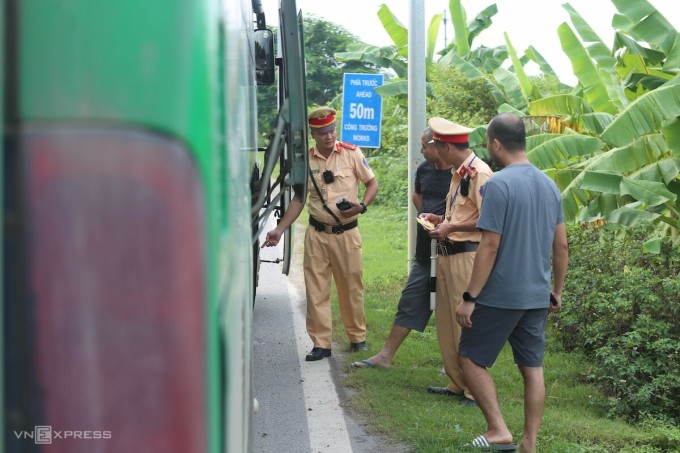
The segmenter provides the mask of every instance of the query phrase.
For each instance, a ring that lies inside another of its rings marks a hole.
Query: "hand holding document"
[[[417,222],[421,224],[426,230],[431,231],[435,229],[435,225],[429,221],[425,219],[420,217],[416,217]]]

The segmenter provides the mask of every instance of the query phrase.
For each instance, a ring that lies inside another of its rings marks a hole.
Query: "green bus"
[[[294,0],[280,0],[278,56],[274,54],[274,36],[267,26],[260,0],[2,0],[2,60],[3,139],[0,164],[2,181],[2,366],[1,452],[248,452],[254,402],[251,386],[251,321],[259,251],[257,239],[270,213],[281,214],[292,196],[305,197],[307,166],[306,106],[301,24]],[[275,83],[278,66],[278,124],[266,149],[258,149],[256,85]]]

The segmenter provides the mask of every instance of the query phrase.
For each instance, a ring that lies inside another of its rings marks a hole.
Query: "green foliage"
[[[408,164],[406,158],[393,157],[388,155],[376,156],[368,160],[379,184],[380,190],[374,204],[399,209],[408,209]]]
[[[451,121],[471,127],[487,124],[496,114],[498,106],[486,83],[482,78],[471,79],[464,76],[457,68],[438,64],[433,66],[430,76],[431,78],[432,96],[428,101],[428,111],[430,116],[437,116],[445,118]]]
[[[646,230],[638,228],[624,238],[619,238],[614,231],[589,227],[569,229],[570,265],[564,296],[565,305],[552,319],[553,333],[565,350],[581,352],[596,363],[587,376],[600,386],[607,398],[601,401],[611,415],[621,416],[632,422],[651,417],[680,423],[680,312],[680,251],[665,240],[659,255],[644,254],[642,245],[648,237],[650,226]]]
[[[349,44],[360,40],[341,26],[312,15],[304,17],[304,32],[306,67],[306,80],[308,103],[312,105],[328,105],[342,90],[343,72],[359,73],[376,72],[375,67],[370,64],[355,61],[341,62],[335,58],[335,53],[346,50]]]
[[[308,106],[314,106],[330,105],[342,91],[343,73],[373,73],[377,72],[376,66],[367,61],[351,61],[341,62],[336,59],[335,54],[344,51],[351,44],[363,44],[357,37],[341,26],[312,15],[303,17],[306,68],[306,85]],[[257,88],[259,144],[265,147],[268,137],[276,126],[278,108],[277,83],[269,86],[261,86]]]
[[[408,141],[408,121],[406,108],[401,107],[399,97],[384,97],[383,102],[383,118],[381,147],[370,152],[366,151],[371,167],[375,174],[380,188],[379,193],[374,203],[378,205],[386,206],[396,210],[402,210],[408,208]]]
[[[406,221],[405,213],[377,206],[361,219],[361,232],[363,239],[364,273],[368,352],[335,356],[335,350],[350,347],[336,305],[334,309],[334,340],[342,347],[334,349],[334,359],[341,369],[340,378],[345,386],[351,388],[351,405],[370,421],[371,429],[387,434],[390,439],[405,444],[404,451],[430,452],[454,452],[467,451],[463,445],[486,429],[484,417],[478,409],[457,406],[455,398],[427,394],[425,390],[429,385],[446,385],[446,378],[440,375],[441,361],[433,317],[423,334],[414,330],[398,350],[390,369],[351,369],[348,363],[370,357],[380,350],[392,325],[397,303],[407,274]],[[655,453],[680,451],[680,429],[667,420],[645,418],[639,423],[629,424],[619,418],[608,417],[597,387],[583,379],[584,370],[588,374],[594,365],[593,360],[584,354],[550,349],[545,358],[546,405],[538,440],[538,452]],[[522,382],[510,350],[507,346],[490,371],[497,385],[499,399],[506,422],[518,442],[524,424]],[[602,246],[596,246],[592,255],[573,254],[574,260],[567,282],[577,266],[611,254],[611,248],[605,250],[606,236]],[[647,258],[654,263],[654,270],[675,264],[676,273],[679,265],[660,257]],[[549,333],[548,345],[558,346],[555,340],[560,332],[553,330]],[[630,247],[629,255],[641,258],[639,247]],[[585,251],[590,247],[585,240],[580,247]],[[565,302],[571,304],[572,296],[565,297]],[[610,272],[623,272],[614,268]]]

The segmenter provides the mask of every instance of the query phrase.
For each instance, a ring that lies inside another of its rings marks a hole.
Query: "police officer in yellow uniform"
[[[357,227],[359,215],[364,214],[378,192],[378,183],[360,148],[336,140],[335,119],[336,110],[328,107],[323,107],[310,112],[308,120],[315,146],[309,150],[310,173],[308,209],[310,226],[306,230],[304,246],[304,272],[307,306],[306,328],[314,344],[312,350],[306,357],[306,361],[315,361],[331,356],[332,322],[330,296],[331,274],[336,285],[341,315],[353,351],[367,350],[362,274],[362,241]],[[273,246],[278,243],[282,235],[300,214],[305,206],[295,197],[276,228],[268,232],[263,246]],[[359,181],[365,185],[362,201],[358,200]]]
[[[472,406],[476,404],[472,395],[464,382],[462,372],[458,362],[458,348],[461,332],[461,328],[456,319],[456,309],[461,300],[471,275],[475,254],[482,234],[476,227],[480,212],[484,185],[492,174],[491,168],[469,149],[469,134],[473,130],[441,118],[433,117],[428,123],[433,132],[433,141],[441,159],[447,164],[453,165],[451,185],[446,200],[446,209],[444,217],[429,213],[420,215],[437,227],[429,233],[431,237],[438,240],[436,304],[435,316],[437,336],[448,380],[447,387],[429,387],[428,392],[436,394],[461,396],[461,404]]]

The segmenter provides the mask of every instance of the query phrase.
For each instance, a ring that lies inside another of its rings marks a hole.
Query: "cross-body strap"
[[[340,220],[335,214],[327,205],[322,195],[314,177],[311,168],[309,168],[309,175],[312,181],[312,183],[321,201],[324,208],[335,220],[338,224],[343,224]]]

